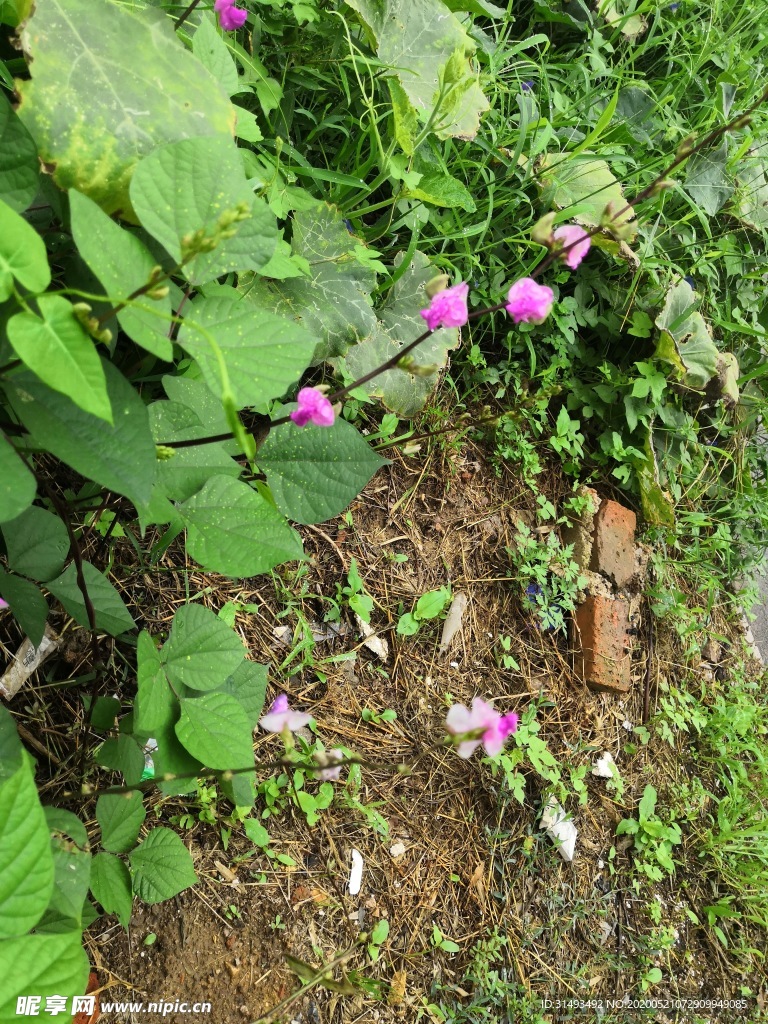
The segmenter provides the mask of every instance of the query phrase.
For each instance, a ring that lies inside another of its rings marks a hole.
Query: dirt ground
[[[269,577],[235,582],[201,572],[172,547],[156,569],[138,568],[132,546],[120,541],[112,574],[145,629],[161,633],[189,592],[215,611],[233,600],[259,609],[239,612],[235,623],[254,661],[270,664],[270,695],[286,691],[295,707],[312,712],[325,747],[347,746],[365,760],[358,792],[339,781],[334,801],[312,828],[293,804],[266,822],[273,852],[294,863],[276,863],[234,827],[224,850],[219,823],[196,822],[179,830],[195,861],[201,883],[167,903],[149,907],[136,902],[127,934],[112,917],[101,918],[85,934],[103,1000],[211,1002],[211,1014],[166,1013],[166,1021],[208,1020],[221,1024],[268,1020],[317,1024],[434,1020],[423,1007],[436,983],[459,1002],[471,994],[461,985],[471,949],[495,928],[509,937],[493,964],[508,980],[538,998],[619,997],[638,986],[637,958],[651,925],[632,883],[628,844],[616,840],[615,829],[650,781],[662,792],[685,779],[687,770],[671,746],[654,742],[627,752],[625,722],[641,723],[646,684],[654,707],[659,678],[687,672],[674,637],[657,632],[650,664],[647,617],[643,614],[633,658],[633,690],[624,698],[592,693],[574,678],[566,635],[541,631],[520,603],[520,586],[511,580],[508,553],[518,521],[535,526],[533,496],[508,468],[498,477],[474,443],[431,445],[410,458],[390,449],[391,466],[381,470],[343,518],[302,531],[310,560],[305,571],[283,566],[277,589]],[[588,802],[569,802],[579,833],[576,860],[565,864],[538,827],[545,782],[525,765],[525,803],[515,800],[500,775],[439,746],[445,713],[453,699],[469,703],[475,694],[493,700],[500,709],[522,712],[535,700],[542,734],[556,758],[591,767],[599,751],[612,750],[626,786],[622,803],[587,771]],[[679,934],[661,962],[671,995],[718,996],[737,989],[741,979],[705,930],[692,926],[685,909],[700,906],[696,866],[657,886],[664,922]],[[69,783],[82,738],[73,724],[82,719],[80,688],[45,682],[63,674],[51,665],[10,707],[31,709],[36,737],[56,760],[39,759],[48,803]],[[344,586],[352,557],[375,604],[371,625],[390,646],[387,662],[365,647],[348,608],[339,635],[305,643],[305,655],[290,659],[306,620],[320,631],[338,584]],[[449,583],[469,598],[462,631],[446,655],[439,654],[441,623],[427,622],[416,637],[396,636],[397,619],[421,594]],[[316,984],[283,1006],[300,985],[285,956],[319,967],[335,962],[331,972],[349,995]],[[111,691],[128,700],[136,691],[128,659],[116,643],[110,653]],[[66,650],[71,680],[87,684],[89,648],[72,629]],[[147,828],[189,811],[182,797],[148,798]],[[386,917],[390,933],[375,963],[359,938]],[[355,897],[347,891],[353,848],[364,857],[362,889]],[[508,636],[520,672],[500,668],[500,636]],[[540,487],[557,504],[565,486],[554,469]],[[461,948],[457,954],[433,948],[434,927]],[[150,1014],[104,1013],[106,1023],[161,1018]],[[256,737],[257,758],[277,752],[276,739]],[[362,720],[362,710],[395,710],[396,720]],[[72,805],[95,828],[93,808]],[[607,867],[610,847],[617,848],[614,874]],[[723,636],[733,629],[725,619],[715,624]],[[215,812],[223,818],[232,810],[220,800]],[[288,626],[292,638],[274,632]]]

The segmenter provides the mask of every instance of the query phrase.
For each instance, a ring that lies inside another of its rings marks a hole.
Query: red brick
[[[629,603],[623,599],[598,596],[590,596],[575,610],[572,633],[576,671],[591,689],[626,694],[631,684],[631,660],[627,632],[629,621]]]
[[[635,546],[636,514],[613,500],[603,500],[595,518],[595,531],[591,562],[589,568],[606,576],[619,588],[624,588],[630,581],[636,572]]]

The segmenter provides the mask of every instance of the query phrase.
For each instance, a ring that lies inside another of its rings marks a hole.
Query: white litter
[[[456,634],[460,631],[462,623],[462,619],[468,604],[468,597],[463,593],[458,593],[454,595],[443,627],[439,649],[440,654],[445,653],[448,649]]]
[[[402,842],[398,842],[393,845],[390,849],[390,855],[395,859],[396,859],[404,855],[406,851],[406,847]]]
[[[358,615],[356,615],[356,620],[362,636],[364,639],[362,644],[384,661],[387,662],[389,658],[389,649],[387,641],[377,636],[371,626],[367,623]]]
[[[552,841],[558,844],[558,850],[565,861],[570,862],[574,859],[577,830],[572,821],[568,820],[566,812],[554,798],[550,798],[542,813],[541,824]]]
[[[348,882],[348,893],[353,896],[359,894],[361,887],[364,861],[362,855],[358,850],[353,848],[351,851],[351,856],[352,864]]]
[[[614,774],[617,770],[612,755],[609,751],[604,751],[597,760],[591,772],[592,776],[609,779],[613,778]]]
[[[0,679],[0,693],[5,699],[10,700],[26,681],[59,646],[59,637],[46,625],[44,634],[38,647],[34,647],[30,639],[26,638],[17,652],[14,659]]]
[[[627,719],[625,719],[622,724],[623,728],[629,732],[633,731],[634,727],[633,723]]]

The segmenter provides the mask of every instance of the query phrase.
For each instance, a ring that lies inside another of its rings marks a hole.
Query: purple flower
[[[339,748],[333,748],[326,752],[317,751],[313,756],[320,769],[314,772],[314,778],[323,781],[338,781],[341,770],[341,763],[344,757],[344,752]]]
[[[539,284],[531,278],[523,278],[514,283],[509,290],[507,297],[506,309],[512,317],[515,323],[523,322],[537,324],[542,323],[550,313],[554,300],[554,294],[551,288]]]
[[[0,596],[0,610],[7,609],[9,606],[7,602],[3,599]]]
[[[531,583],[526,588],[525,595],[532,599],[533,599],[542,594],[542,589],[539,584]]]
[[[569,268],[574,269],[579,265],[591,247],[591,238],[580,226],[567,224],[557,228],[553,233],[553,237],[565,246],[569,246],[568,250],[562,253],[561,257]]]
[[[458,756],[468,759],[481,742],[488,756],[494,757],[501,752],[507,737],[517,729],[518,715],[512,712],[502,716],[489,704],[477,696],[473,699],[471,711],[463,704],[452,705],[445,720],[450,735],[461,737],[470,734],[470,738],[463,739],[457,746]]]
[[[332,404],[319,388],[307,387],[300,390],[297,397],[298,408],[289,414],[291,419],[298,427],[303,427],[309,422],[319,426],[329,426],[334,423],[335,415]]]
[[[534,82],[530,80],[521,83],[521,88],[523,92],[528,92],[532,91],[534,86]]]
[[[214,9],[218,15],[221,28],[225,31],[234,31],[240,28],[245,23],[247,16],[247,11],[238,8],[234,6],[235,0],[215,0]]]
[[[268,713],[259,720],[259,724],[266,732],[278,734],[286,730],[293,732],[307,725],[311,719],[311,715],[294,711],[289,707],[288,698],[286,694],[280,694],[273,703]]]
[[[469,287],[467,283],[461,283],[436,293],[431,300],[429,308],[420,311],[420,315],[424,318],[430,331],[434,331],[438,326],[449,327],[459,327],[465,325],[468,319],[467,299]]]

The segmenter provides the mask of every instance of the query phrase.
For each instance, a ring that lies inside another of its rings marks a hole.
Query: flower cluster
[[[463,758],[469,758],[477,747],[482,743],[488,756],[496,756],[501,752],[507,737],[517,729],[518,717],[513,711],[502,715],[489,704],[477,696],[472,702],[471,710],[461,703],[451,707],[446,718],[446,723],[449,734],[455,738],[458,755]]]
[[[221,28],[225,31],[234,31],[240,28],[245,23],[247,16],[247,11],[234,6],[236,0],[215,0],[214,9],[218,15]]]

